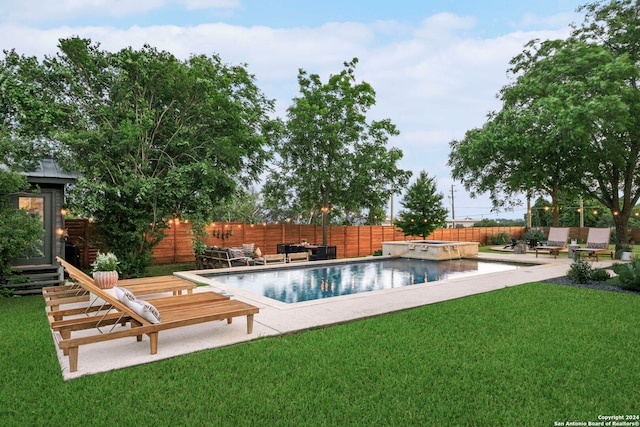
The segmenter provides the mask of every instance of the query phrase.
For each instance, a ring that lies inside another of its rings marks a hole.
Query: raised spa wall
[[[433,260],[445,260],[465,258],[473,258],[477,257],[479,243],[475,242],[433,241],[428,241],[402,241],[382,242],[382,249],[383,255],[416,259]]]

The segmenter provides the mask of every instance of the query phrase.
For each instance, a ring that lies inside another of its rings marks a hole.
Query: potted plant
[[[94,280],[97,286],[103,289],[109,289],[116,285],[119,277],[117,270],[118,260],[115,254],[110,252],[104,253],[97,252],[96,259],[92,265],[93,268],[92,273]]]
[[[631,245],[625,244],[627,245],[621,245],[619,250],[616,253],[616,258],[625,261],[631,261],[635,259],[635,255],[632,249]]]

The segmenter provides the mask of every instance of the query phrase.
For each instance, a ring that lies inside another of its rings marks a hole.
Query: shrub
[[[618,275],[618,279],[619,287],[623,288],[623,289],[640,290],[640,260],[629,263],[621,264],[615,264],[611,267],[614,272]]]
[[[0,288],[0,298],[9,297],[15,296],[14,291],[15,293],[14,289],[10,288]]]
[[[592,271],[591,278],[591,280],[600,282],[604,282],[610,279],[610,275],[608,271],[604,269],[600,268],[601,269],[596,269]]]
[[[511,236],[510,234],[505,232],[503,232],[492,235],[490,239],[492,245],[504,245],[511,242]]]
[[[539,242],[541,241],[545,241],[547,240],[547,236],[540,230],[534,229],[528,229],[524,234],[522,238],[526,240],[534,239]]]
[[[382,256],[382,250],[380,249],[375,251],[374,250],[373,256]]]
[[[567,274],[568,278],[572,280],[573,282],[583,284],[588,283],[592,276],[592,267],[590,263],[580,257],[576,257],[573,262]]]
[[[25,209],[15,209],[9,195],[23,191],[29,188],[25,177],[11,172],[6,171],[0,168],[0,284],[5,283],[13,275],[12,262],[17,257],[41,255],[40,248],[44,231],[41,219],[37,216],[30,216]]]

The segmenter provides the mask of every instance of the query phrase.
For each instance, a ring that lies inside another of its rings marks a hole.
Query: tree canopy
[[[323,225],[327,225],[327,215],[347,216],[362,212],[372,221],[382,212],[392,193],[397,193],[405,186],[410,176],[410,172],[399,169],[396,164],[402,157],[402,152],[396,148],[387,148],[388,140],[399,133],[395,125],[389,119],[377,120],[367,120],[367,113],[375,104],[375,91],[367,82],[356,82],[355,70],[358,59],[345,63],[343,70],[323,83],[319,75],[299,70],[298,79],[300,93],[288,110],[285,137],[278,149],[278,157],[273,170],[264,187],[266,203],[277,208],[288,207],[288,212],[297,212],[305,217],[322,213]]]
[[[425,171],[421,171],[415,182],[408,187],[401,203],[403,208],[398,214],[398,218],[394,223],[397,227],[401,228],[405,235],[416,236],[421,236],[424,240],[437,228],[446,227],[446,216],[448,212],[442,203],[444,195],[437,192],[437,187],[435,177],[429,177]]]
[[[25,88],[21,97],[15,97],[12,110],[7,112],[14,127],[13,134],[27,136],[36,141],[46,140],[59,161],[78,172],[80,177],[70,199],[75,209],[94,219],[109,249],[118,255],[123,271],[140,275],[149,261],[151,247],[161,239],[167,222],[177,217],[207,220],[217,202],[258,177],[270,155],[269,146],[277,132],[277,123],[267,117],[273,110],[273,101],[266,99],[244,65],[228,66],[217,56],[194,56],[181,61],[169,53],[146,46],[139,50],[128,48],[113,53],[102,50],[89,40],[74,37],[60,40],[58,55],[45,57],[43,62],[8,51],[3,64],[12,86]]]
[[[555,225],[559,224],[559,199],[582,195],[599,201],[614,213],[618,243],[626,244],[628,219],[640,195],[639,155],[640,151],[640,92],[637,85],[640,68],[640,9],[636,1],[629,0],[591,3],[579,9],[587,12],[582,27],[574,27],[571,37],[565,40],[532,41],[526,45],[524,51],[512,60],[510,69],[515,81],[500,91],[502,110],[491,114],[484,128],[470,130],[462,141],[452,141],[449,161],[454,178],[462,180],[466,188],[478,193],[490,190],[495,207],[517,194],[551,195]]]

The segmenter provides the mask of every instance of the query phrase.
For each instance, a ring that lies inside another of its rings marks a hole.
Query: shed
[[[53,159],[41,159],[35,170],[23,173],[31,185],[32,190],[11,196],[15,207],[20,208],[39,215],[43,222],[44,233],[42,241],[41,253],[26,257],[16,258],[12,263],[16,270],[21,271],[23,276],[28,278],[32,289],[55,283],[54,277],[58,270],[58,265],[54,257],[65,258],[65,233],[64,214],[65,186],[76,181],[76,174],[64,171]]]

